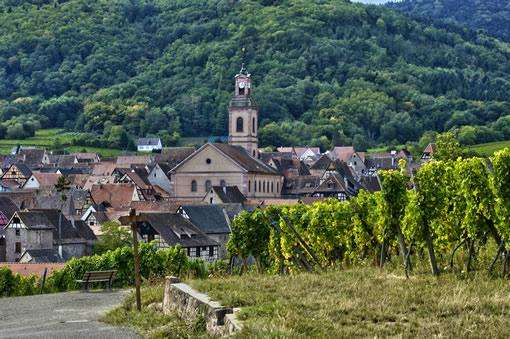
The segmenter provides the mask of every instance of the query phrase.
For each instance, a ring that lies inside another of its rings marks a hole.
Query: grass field
[[[34,137],[23,139],[0,139],[0,154],[6,155],[10,153],[13,147],[20,145],[25,146],[33,146],[50,149],[53,146],[54,140],[58,138],[61,144],[70,144],[73,137],[80,133],[74,132],[65,132],[61,129],[55,129],[43,129],[36,132]],[[105,148],[101,148],[78,146],[69,146],[64,148],[70,152],[80,152],[84,150],[88,152],[94,152],[99,153],[103,156],[114,156],[120,154],[121,150]]]
[[[205,337],[205,323],[188,324],[176,316],[171,316],[165,315],[161,312],[152,309],[148,306],[153,303],[159,303],[163,301],[164,285],[163,281],[158,283],[153,283],[142,288],[142,312],[135,311],[135,300],[134,293],[131,293],[129,297],[124,300],[121,306],[107,313],[101,320],[106,323],[113,325],[133,328],[142,336],[148,338],[188,338]]]
[[[510,140],[506,141],[494,142],[488,143],[475,145],[467,147],[470,150],[472,150],[478,153],[486,156],[490,156],[491,155],[495,152],[510,146]]]
[[[434,336],[455,337],[510,337],[510,295],[508,291],[508,280],[486,278],[484,274],[463,280],[451,274],[446,274],[437,278],[427,275],[416,275],[407,280],[402,274],[383,272],[373,266],[318,274],[306,273],[289,276],[260,275],[256,274],[192,281],[192,285],[227,306],[241,307],[240,317],[244,320],[245,327],[238,337],[385,337],[389,336],[408,337],[430,337]]]

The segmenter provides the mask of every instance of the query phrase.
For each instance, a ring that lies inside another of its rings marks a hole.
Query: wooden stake
[[[134,265],[135,283],[136,307],[137,311],[141,311],[141,290],[140,292],[141,284],[140,261],[139,250],[137,226],[137,222],[141,220],[140,216],[136,215],[136,209],[130,209],[129,216],[119,218],[122,224],[129,224],[132,232],[133,246]]]

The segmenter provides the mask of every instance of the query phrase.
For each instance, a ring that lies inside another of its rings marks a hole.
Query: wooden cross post
[[[138,245],[138,236],[137,231],[138,225],[137,223],[143,220],[140,215],[137,215],[135,209],[130,209],[129,216],[126,216],[119,218],[121,224],[126,225],[130,225],[132,233],[133,241],[134,268],[135,278],[136,307],[140,312],[141,310],[141,295],[140,288],[141,284],[140,263],[140,259]]]

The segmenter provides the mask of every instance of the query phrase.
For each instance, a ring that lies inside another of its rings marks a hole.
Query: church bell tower
[[[241,146],[254,158],[258,158],[258,108],[255,102],[251,96],[252,87],[251,76],[246,70],[243,63],[241,70],[235,77],[235,90],[228,107],[229,115],[229,144]]]

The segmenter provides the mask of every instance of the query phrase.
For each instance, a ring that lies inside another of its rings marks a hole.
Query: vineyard
[[[409,277],[413,272],[413,264],[424,259],[429,262],[431,275],[440,275],[444,270],[464,273],[485,269],[492,275],[508,277],[510,265],[510,148],[497,152],[490,159],[458,157],[454,149],[443,148],[437,159],[426,163],[412,176],[408,175],[403,163],[400,171],[383,171],[379,173],[382,190],[372,194],[362,190],[357,197],[347,201],[330,200],[318,202],[311,205],[274,206],[240,214],[233,222],[231,237],[227,246],[231,254],[244,259],[243,269],[247,269],[248,257],[254,257],[258,270],[276,273],[293,273],[301,271],[320,271],[332,266],[350,267],[369,263],[382,267],[392,258],[399,256],[405,274]],[[489,264],[483,267],[477,259],[481,252],[490,254]]]

